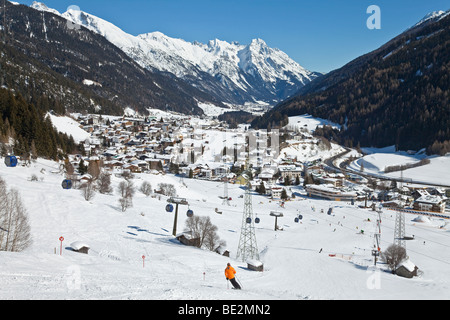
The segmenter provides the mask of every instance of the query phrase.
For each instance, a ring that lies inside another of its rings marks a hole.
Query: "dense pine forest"
[[[307,113],[317,117],[331,120],[342,125],[344,130],[338,131],[327,128],[319,132],[340,143],[350,147],[356,146],[381,147],[393,145],[402,150],[418,150],[424,148],[431,154],[444,154],[450,150],[450,15],[441,20],[422,27],[409,30],[374,52],[353,61],[346,66],[319,79],[302,89],[302,93],[280,104],[264,116],[256,118],[251,124],[256,128],[285,125],[287,121],[286,117]]]
[[[50,117],[46,117],[47,112],[59,106],[58,102],[44,97],[40,97],[32,102],[27,102],[20,94],[14,95],[10,90],[0,89],[0,136],[1,152],[2,156],[12,153],[25,159],[41,157],[54,160],[62,159],[67,153],[71,153],[77,151],[77,145],[72,137],[57,131],[53,126],[51,122]]]

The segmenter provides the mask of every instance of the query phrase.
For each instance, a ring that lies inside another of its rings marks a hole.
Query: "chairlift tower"
[[[374,264],[375,266],[377,262],[377,258],[380,256],[381,250],[380,246],[381,242],[381,211],[379,210],[376,212],[378,213],[378,217],[376,225],[376,229],[374,235],[374,243],[372,252],[372,256],[374,256]]]
[[[242,221],[241,232],[238,248],[237,252],[236,259],[241,259],[241,261],[245,262],[249,259],[254,259],[259,260],[259,253],[256,240],[255,227],[254,225],[255,221],[253,217],[252,201],[251,190],[251,184],[248,180],[247,184],[244,197],[244,209]],[[249,162],[249,147],[247,154],[245,169],[248,170],[249,168],[248,162]]]
[[[398,246],[402,247],[406,249],[405,234],[405,217],[404,212],[400,211],[397,211],[396,216],[395,225],[394,240],[394,244]]]
[[[166,201],[169,203],[175,204],[176,206],[174,218],[173,229],[173,233],[172,231],[173,236],[176,236],[177,230],[178,211],[178,206],[181,205],[189,205],[189,204],[185,198],[171,197]]]
[[[223,162],[224,168],[226,168],[226,171],[224,181],[224,189],[223,200],[222,205],[226,205],[230,206],[228,191],[228,169],[226,166],[225,159],[225,157],[223,157]]]
[[[224,180],[224,192],[222,205],[226,205],[230,206],[229,198],[228,193],[228,177],[226,176]]]
[[[259,253],[257,245],[255,231],[253,214],[252,205],[252,201],[250,189],[251,189],[249,182],[245,191],[244,202],[244,210],[242,222],[241,232],[237,254],[236,259],[240,259],[244,262],[249,259],[254,259],[259,260]]]

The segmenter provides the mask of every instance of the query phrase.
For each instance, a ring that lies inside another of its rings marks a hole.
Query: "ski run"
[[[118,185],[124,179],[119,175],[111,174],[112,194],[97,193],[87,202],[78,189],[62,189],[61,184],[65,177],[59,163],[39,158],[28,166],[7,167],[1,158],[0,175],[9,188],[18,190],[28,214],[33,244],[22,252],[0,252],[0,300],[28,299],[47,300],[97,299],[106,300],[280,300],[415,299],[450,299],[450,236],[449,219],[405,213],[405,234],[413,239],[405,242],[409,261],[420,269],[418,275],[410,279],[392,274],[381,260],[375,266],[372,254],[377,228],[377,219],[381,217],[380,247],[382,251],[394,242],[396,211],[382,207],[380,216],[371,208],[362,208],[364,200],[354,202],[325,200],[307,196],[302,184],[287,186],[288,194],[296,197],[285,201],[251,191],[253,215],[260,220],[255,229],[258,250],[264,269],[260,272],[250,270],[246,262],[236,259],[242,223],[245,187],[237,183],[227,183],[229,203],[223,202],[224,182],[183,177],[172,174],[135,173],[132,181],[137,189],[146,180],[155,190],[160,183],[174,184],[178,197],[187,199],[188,205],[180,205],[177,224],[177,234],[184,232],[188,208],[197,216],[210,218],[229,253],[229,257],[207,250],[181,244],[173,235],[174,213],[166,211],[168,197],[160,194],[145,195],[136,190],[132,207],[123,212],[119,204]],[[232,290],[223,273],[228,261],[235,269],[243,290]],[[325,159],[341,151],[336,145],[330,150],[315,151],[314,157]],[[85,139],[76,125],[54,121],[63,124],[59,129],[78,133],[81,140]],[[220,141],[224,132],[205,130],[211,140]],[[433,167],[442,164],[442,173],[448,166],[448,157],[441,157],[441,162],[432,161]],[[90,248],[87,255],[72,250],[76,244]],[[282,216],[277,219],[277,231],[273,230],[275,221],[270,212],[281,212]],[[211,146],[209,156],[213,156],[223,148],[213,151]],[[376,162],[375,153],[371,153],[371,161]],[[299,158],[304,151],[301,147],[297,152]],[[314,154],[305,154],[306,159]]]

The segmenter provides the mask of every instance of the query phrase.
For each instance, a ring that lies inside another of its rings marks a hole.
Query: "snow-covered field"
[[[450,156],[439,156],[428,157],[430,163],[419,167],[407,169],[402,172],[398,171],[389,173],[384,172],[385,168],[389,166],[403,165],[416,163],[422,159],[427,158],[423,153],[411,154],[402,151],[396,152],[394,147],[387,147],[389,148],[367,150],[369,154],[351,163],[348,168],[355,171],[359,172],[362,164],[364,173],[379,176],[394,178],[403,178],[405,182],[418,183],[433,184],[445,186],[450,186]]]
[[[330,126],[333,128],[340,129],[341,126],[328,120],[313,117],[307,114],[302,115],[289,117],[289,122],[286,127],[290,130],[295,131],[300,131],[302,128],[308,132],[313,132],[319,126]]]
[[[448,221],[433,219],[419,219],[414,215],[406,215],[406,234],[415,236],[415,240],[407,241],[408,255],[423,273],[419,278],[405,279],[386,272],[386,266],[380,263],[374,268],[371,252],[374,242],[376,212],[345,203],[300,198],[286,203],[285,208],[263,196],[253,195],[253,211],[262,221],[256,225],[256,235],[261,260],[264,264],[264,272],[249,271],[245,263],[235,259],[239,239],[243,209],[242,188],[231,184],[227,190],[232,198],[231,206],[222,205],[223,184],[184,178],[185,187],[179,178],[172,175],[158,176],[146,174],[136,175],[134,183],[138,188],[145,179],[155,188],[159,182],[173,183],[176,187],[178,195],[187,199],[195,215],[211,217],[231,253],[230,259],[209,251],[183,246],[172,236],[173,214],[165,212],[166,198],[151,198],[137,192],[133,200],[134,207],[121,213],[116,188],[121,179],[113,177],[114,195],[97,194],[90,202],[85,201],[79,190],[62,190],[63,175],[50,173],[59,167],[56,163],[40,159],[30,167],[7,168],[1,158],[0,175],[10,188],[18,188],[29,215],[33,240],[32,246],[21,253],[0,252],[0,299],[95,299],[212,300],[379,299],[450,299],[450,234]],[[386,209],[382,214],[382,249],[386,249],[393,241],[395,213]],[[244,289],[239,291],[229,289],[223,273],[227,262],[231,262]],[[74,252],[67,248],[75,241],[86,242],[91,248],[88,255]],[[184,206],[179,209],[178,232],[183,230],[188,207]],[[283,231],[274,231],[274,218],[269,215],[272,210],[281,212],[285,215],[277,220]],[[27,181],[35,173],[41,181]],[[295,223],[294,219],[300,213],[303,217],[300,223]],[[326,214],[330,206],[334,207],[332,216]],[[60,254],[60,236],[64,237]],[[215,207],[224,214],[215,214]]]
[[[90,137],[90,133],[87,132],[81,128],[79,123],[70,117],[64,116],[63,117],[50,114],[48,114],[53,124],[60,132],[68,134],[73,136],[75,142],[78,143],[85,140]]]

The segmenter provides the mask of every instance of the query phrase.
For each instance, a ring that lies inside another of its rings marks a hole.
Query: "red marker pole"
[[[62,255],[62,242],[64,241],[64,237],[61,236],[59,239],[61,243],[60,246],[60,255]]]
[[[145,266],[145,255],[142,256],[143,262],[143,269]]]

